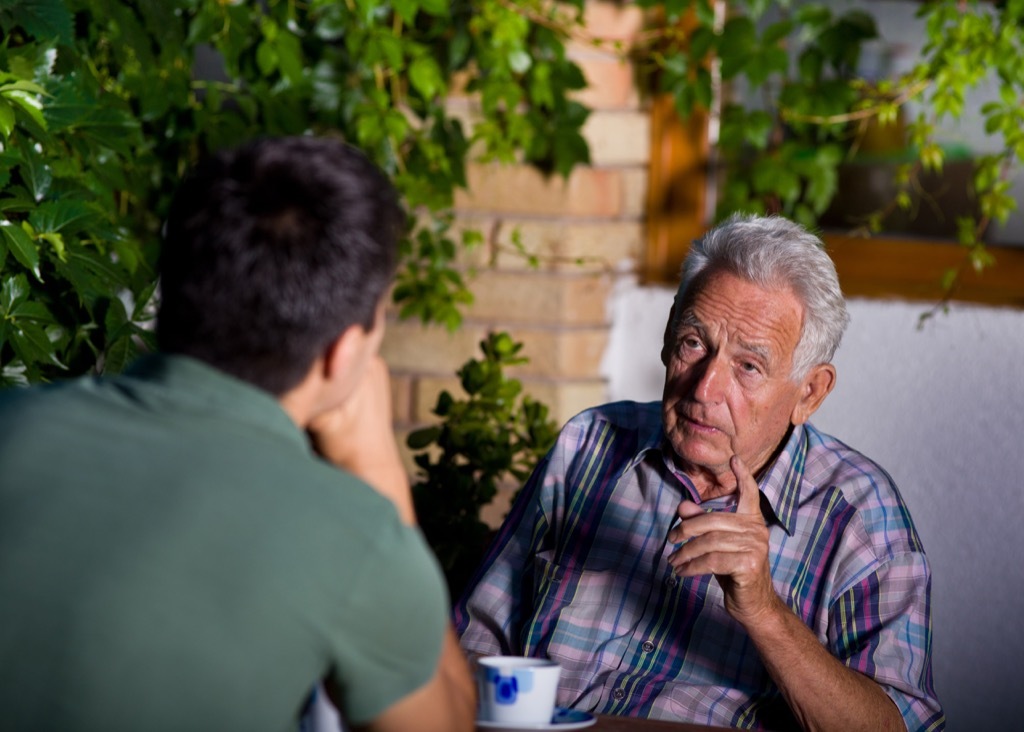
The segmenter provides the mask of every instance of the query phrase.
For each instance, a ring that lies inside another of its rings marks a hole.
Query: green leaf
[[[580,164],[586,164],[590,162],[590,156],[588,144],[584,137],[578,132],[574,130],[567,131],[561,130],[555,134],[554,143],[555,170],[567,179],[575,167]]]
[[[7,240],[11,252],[20,264],[35,274],[37,280],[43,281],[39,267],[39,253],[36,244],[28,233],[22,228],[5,219],[0,222],[0,231]]]
[[[423,98],[429,100],[444,92],[445,84],[439,67],[434,59],[429,56],[421,56],[411,63],[408,70],[410,82]]]
[[[6,278],[0,288],[0,308],[2,308],[4,313],[8,313],[12,311],[16,305],[26,297],[29,291],[29,286],[27,278],[21,274]]]
[[[23,180],[27,186],[32,197],[37,202],[42,201],[48,192],[52,183],[53,177],[50,168],[39,154],[32,150],[23,147],[23,157],[20,169]]]
[[[406,24],[411,24],[415,21],[415,17],[419,9],[419,4],[418,0],[392,0],[392,5],[395,11]]]
[[[744,69],[751,59],[751,49],[757,48],[757,39],[755,26],[750,18],[743,16],[731,18],[726,22],[719,44],[719,53],[722,63],[721,71],[723,78],[728,79],[735,77],[738,73]]]
[[[405,67],[405,50],[402,40],[392,35],[383,33],[377,33],[373,38],[376,49],[381,55],[381,59],[386,63],[392,73],[397,73],[403,71]]]
[[[329,2],[331,3],[321,3],[321,7],[314,9],[312,17],[314,21],[313,30],[315,37],[327,41],[337,41],[346,35],[351,19],[348,15],[344,3]]]
[[[276,41],[277,57],[277,62],[283,76],[293,85],[300,85],[304,79],[304,64],[301,44],[298,38],[292,33],[288,31],[281,31]]]
[[[53,315],[43,303],[36,301],[27,300],[19,303],[8,311],[12,320],[22,320],[33,321],[43,326],[57,324]]]
[[[433,411],[435,415],[443,417],[449,414],[455,402],[452,396],[447,390],[443,390],[439,395],[435,407]]]
[[[13,107],[5,100],[0,97],[0,135],[5,139],[9,138],[14,129],[16,117]]]
[[[64,44],[70,45],[73,41],[72,15],[63,0],[15,0],[15,17],[27,33],[41,40],[53,38]]]
[[[13,76],[23,80],[31,80],[51,77],[57,57],[56,40],[42,41],[18,47],[8,48],[7,53],[8,67]]]
[[[35,363],[47,363],[66,370],[66,367],[57,356],[53,349],[53,345],[46,331],[41,326],[28,322],[22,322],[9,329],[10,342],[15,352],[26,364]]]
[[[951,290],[956,282],[958,277],[958,271],[954,268],[949,268],[944,271],[941,279],[941,283],[943,291],[947,292]]]
[[[761,151],[767,148],[774,123],[774,121],[768,113],[760,110],[756,110],[747,116],[744,126],[744,140]]]
[[[809,47],[800,54],[798,61],[798,65],[800,76],[803,82],[807,84],[815,84],[820,78],[824,68],[824,56],[818,48],[814,47]]]
[[[793,23],[789,20],[783,20],[774,23],[767,27],[762,36],[762,44],[767,45],[773,45],[784,39],[789,35],[793,28]]]
[[[3,93],[4,97],[27,114],[40,128],[46,129],[46,122],[43,112],[43,105],[37,94],[18,89]]]
[[[712,28],[702,25],[695,29],[690,35],[688,39],[688,56],[695,62],[703,60],[708,53],[712,51],[716,38]]]
[[[276,46],[265,39],[257,46],[256,57],[257,65],[261,73],[268,76],[278,69],[278,54]]]
[[[66,261],[66,249],[63,237],[60,233],[53,232],[37,233],[38,238],[50,244],[59,260]]]
[[[108,106],[91,97],[73,83],[73,79],[65,79],[55,86],[54,97],[46,106],[46,117],[53,132],[65,131],[86,136],[91,140],[116,152],[126,158],[135,157],[140,150],[135,145],[141,145],[140,121],[125,109]],[[118,103],[104,99],[109,105]]]
[[[797,8],[795,18],[798,23],[813,28],[819,28],[823,27],[829,23],[832,17],[831,10],[826,5],[819,3],[808,3]]]
[[[151,329],[133,323],[132,330],[136,342],[141,344],[141,348],[135,349],[149,352],[153,352],[159,349],[155,334]]]
[[[109,299],[104,319],[104,328],[110,333],[115,333],[129,323],[128,315],[123,303],[119,298],[115,297]]]
[[[0,387],[6,388],[11,387],[25,387],[31,385],[26,375],[26,369],[24,364],[16,362],[5,364],[0,371]],[[0,338],[0,343],[4,342],[3,338]]]
[[[421,0],[420,5],[425,12],[437,17],[443,17],[449,15],[450,11],[450,3],[446,0]]]
[[[25,79],[21,79],[12,82],[0,84],[0,95],[10,91],[23,91],[35,95],[45,95],[46,91],[43,87],[36,83]]]
[[[136,295],[132,313],[132,320],[138,321],[142,319],[158,285],[158,281],[155,278]]]
[[[31,214],[29,220],[37,234],[66,231],[78,231],[95,218],[95,211],[84,201],[67,198],[63,198],[56,201],[46,201],[40,204]]]
[[[114,340],[104,353],[103,366],[103,372],[110,374],[120,373],[130,364],[137,354],[137,350],[132,339],[131,333],[127,332]]]
[[[426,448],[436,442],[441,433],[441,427],[432,426],[434,427],[422,428],[414,431],[409,434],[406,439],[406,443],[409,448],[413,450],[421,450]]]
[[[502,331],[491,335],[489,341],[481,344],[485,351],[491,350],[499,356],[503,357],[515,354],[521,347],[521,344],[516,344],[507,332]]]

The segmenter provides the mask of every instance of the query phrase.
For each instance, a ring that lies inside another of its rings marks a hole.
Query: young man
[[[442,577],[414,523],[409,489],[391,430],[388,375],[377,353],[383,331],[382,302],[392,276],[403,215],[389,181],[355,149],[331,139],[287,138],[257,141],[207,160],[182,185],[167,220],[160,265],[161,295],[157,332],[162,353],[145,357],[121,377],[91,378],[0,394],[0,654],[0,727],[37,730],[281,730],[296,726],[311,691],[322,681],[349,725],[383,732],[471,730],[475,709],[473,682],[446,620],[448,604]]]

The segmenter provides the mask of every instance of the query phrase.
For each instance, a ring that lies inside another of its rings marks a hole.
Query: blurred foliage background
[[[461,270],[453,265],[460,247],[477,243],[479,234],[450,235],[453,192],[464,183],[469,152],[484,160],[523,160],[562,176],[590,157],[580,129],[589,111],[568,95],[585,84],[581,73],[565,53],[565,31],[578,22],[582,1],[556,7],[540,2],[397,0],[223,2],[214,0],[4,0],[0,5],[0,356],[0,386],[38,382],[89,372],[118,371],[151,341],[148,328],[156,283],[153,271],[161,218],[180,175],[203,153],[258,135],[338,134],[368,153],[395,181],[411,216],[395,296],[402,316],[458,327],[461,307],[472,299]],[[469,130],[445,109],[445,100],[455,83],[479,98],[480,116]]]

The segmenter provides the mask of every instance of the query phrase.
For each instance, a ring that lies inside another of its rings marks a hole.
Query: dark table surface
[[[586,732],[707,732],[717,730],[727,730],[731,728],[713,727],[681,722],[660,721],[625,717],[598,715],[596,723],[586,728]],[[480,732],[492,732],[480,728]]]
[[[672,730],[676,732],[707,732],[711,730],[725,730],[731,728],[714,727],[682,722],[661,721],[626,717],[598,715],[596,724],[586,729],[596,732],[668,732]]]

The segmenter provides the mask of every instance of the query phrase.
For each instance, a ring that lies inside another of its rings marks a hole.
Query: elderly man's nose
[[[698,401],[716,403],[723,398],[726,373],[724,366],[718,359],[709,358],[702,364],[693,387],[694,396]]]

